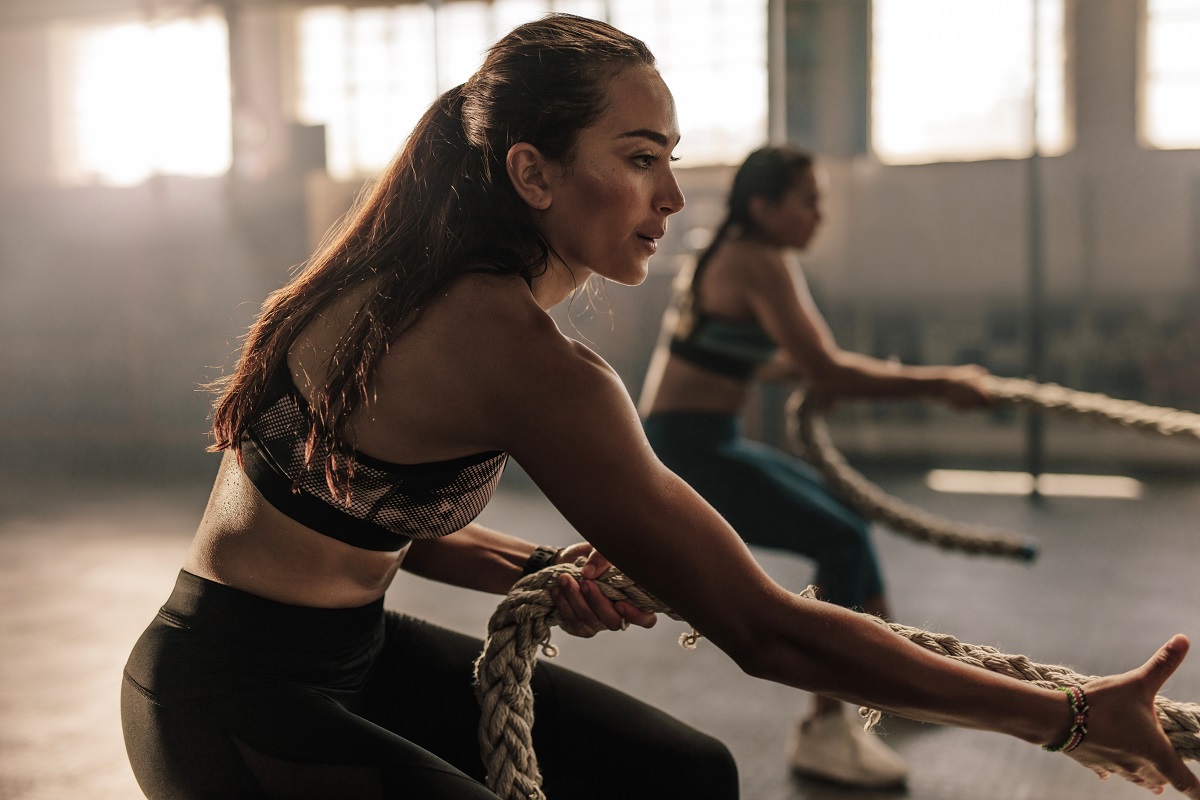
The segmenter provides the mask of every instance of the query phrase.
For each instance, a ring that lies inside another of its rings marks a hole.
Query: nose
[[[659,201],[659,210],[668,216],[680,212],[686,206],[686,201],[673,172],[668,171],[664,188]]]

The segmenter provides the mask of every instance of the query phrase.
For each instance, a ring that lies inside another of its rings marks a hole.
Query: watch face
[[[529,575],[553,563],[560,550],[539,546],[533,552],[529,558],[523,571],[523,575]]]

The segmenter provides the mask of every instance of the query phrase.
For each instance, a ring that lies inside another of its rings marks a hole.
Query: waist
[[[227,694],[267,692],[285,683],[328,692],[358,692],[386,643],[388,626],[382,598],[359,607],[332,609],[282,603],[180,571],[173,591],[135,645],[124,668],[128,678],[159,705],[213,701]]]
[[[382,597],[364,605],[350,608],[324,608],[280,602],[243,591],[181,570],[173,590],[160,613],[188,630],[218,634],[226,640],[240,640],[268,646],[293,646],[320,641],[326,646],[347,645],[373,637],[383,617],[384,602]]]
[[[643,422],[643,427],[651,444],[658,443],[695,447],[712,445],[739,439],[742,434],[742,421],[737,415],[715,412],[689,411],[661,411],[650,414]]]
[[[361,549],[308,528],[282,512],[264,498],[237,464],[236,456],[228,451],[224,454],[209,504],[196,532],[183,567],[194,575],[282,603],[327,608],[348,608],[367,604],[383,596],[408,549],[390,552]]]

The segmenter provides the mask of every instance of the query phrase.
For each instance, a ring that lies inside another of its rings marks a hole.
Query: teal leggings
[[[883,584],[868,521],[837,499],[809,465],[779,450],[743,437],[739,420],[731,415],[697,412],[666,412],[652,415],[643,422],[646,434],[660,460],[690,485],[718,511],[748,544],[792,552],[814,560],[822,599],[849,608],[861,607],[865,600],[882,595]]]

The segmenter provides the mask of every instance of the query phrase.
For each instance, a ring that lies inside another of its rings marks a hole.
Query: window
[[[53,31],[51,42],[57,76],[55,157],[58,175],[67,184],[100,183],[119,186],[135,185],[155,174],[214,176],[228,171],[232,155],[228,41],[225,20],[217,12],[155,23],[131,22],[86,25],[64,24]]]
[[[1037,140],[1040,154],[1059,155],[1071,146],[1066,116],[1066,54],[1063,0],[873,0],[871,81],[872,147],[882,162],[893,164],[1027,157],[1033,150],[1033,50],[1034,13],[1037,9]]]
[[[1144,74],[1141,116],[1142,137],[1149,146],[1165,149],[1200,148],[1200,46],[1200,0],[1148,0],[1146,10]]]
[[[322,8],[305,11],[300,18],[299,54],[300,120],[326,126],[326,168],[333,177],[348,178],[358,173],[373,172],[385,165],[439,90],[434,41],[435,28],[432,8],[422,4],[389,8],[372,8],[349,11],[343,8]]]
[[[518,24],[557,10],[610,21],[617,27],[645,40],[659,60],[660,70],[675,96],[683,135],[681,166],[740,162],[747,151],[765,141],[767,112],[766,0],[539,0],[460,1],[362,9],[323,7],[302,11],[299,24],[299,116],[305,123],[326,125],[328,173],[344,181],[376,172],[386,165],[429,104],[443,91],[464,81],[477,69],[489,44]]]
[[[610,0],[611,21],[616,27],[642,39],[655,54],[661,74],[675,98],[682,136],[677,153],[681,167],[740,163],[749,151],[767,142],[767,0]]]

